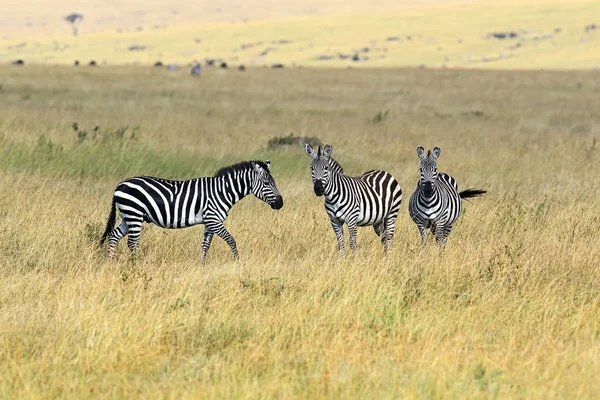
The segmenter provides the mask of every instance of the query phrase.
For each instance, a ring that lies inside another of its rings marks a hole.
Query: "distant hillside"
[[[155,62],[187,64],[195,60],[222,59],[231,65],[262,66],[281,62],[284,66],[375,67],[419,66],[438,68],[565,68],[588,69],[600,67],[600,2],[587,0],[522,2],[511,0],[506,2],[443,0],[393,2],[388,0],[371,3],[355,0],[342,1],[334,0],[323,5],[317,0],[302,2],[279,2],[272,0],[259,0],[253,3],[230,0],[219,2],[219,9],[213,3],[178,0],[168,6],[131,1],[128,6],[83,9],[65,1],[61,7],[52,8],[40,0],[35,0],[30,7],[35,10],[39,2],[39,17],[31,17],[27,27],[14,25],[24,11],[9,12],[0,17],[0,62],[4,63],[19,59],[29,63],[71,64],[76,59],[86,63],[92,59],[101,64],[151,64]],[[68,9],[83,15],[74,37],[70,23],[62,19]]]
[[[70,28],[63,18],[69,14],[76,13],[84,15],[85,21],[81,26],[81,32],[85,34],[142,28],[148,29],[154,26],[174,27],[183,24],[227,23],[308,16],[336,15],[353,13],[376,12],[404,9],[414,9],[426,7],[483,2],[490,0],[376,0],[372,1],[356,0],[200,0],[125,0],[121,1],[109,0],[97,0],[84,2],[76,0],[30,0],[25,3],[19,0],[1,0],[0,5],[0,35],[14,38],[40,34],[62,35],[70,33]]]

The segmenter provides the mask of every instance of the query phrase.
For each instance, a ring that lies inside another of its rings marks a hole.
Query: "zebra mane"
[[[334,171],[340,174],[344,174],[344,171],[341,165],[334,159],[330,157],[329,160],[329,164],[333,171]]]
[[[271,174],[267,165],[264,161],[253,160],[251,161],[245,161],[225,167],[221,168],[215,173],[214,177],[224,177],[236,172],[252,170],[252,163],[258,164],[260,166],[270,175]]]

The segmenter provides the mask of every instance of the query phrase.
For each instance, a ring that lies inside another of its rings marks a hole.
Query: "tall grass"
[[[127,67],[77,73],[63,68],[18,70],[0,68],[1,84],[8,94],[0,98],[0,358],[0,398],[106,397],[211,397],[320,397],[593,398],[598,392],[600,312],[599,192],[597,188],[598,84],[593,73],[540,73],[406,70],[286,71],[250,70],[245,76],[209,72],[198,84],[183,74],[169,76]],[[206,266],[199,263],[202,227],[169,231],[145,224],[139,262],[132,264],[123,242],[111,263],[95,245],[106,219],[115,183],[127,176],[143,173],[175,178],[212,174],[219,166],[250,158],[268,158],[286,205],[278,212],[252,197],[235,206],[225,224],[238,242],[241,260],[233,263],[227,244],[215,238]],[[268,140],[289,134],[315,136],[335,147],[333,155],[351,175],[378,167],[389,171],[401,182],[405,197],[390,258],[384,258],[380,242],[370,228],[359,229],[358,252],[340,260],[321,199],[312,194],[308,159],[299,146],[267,151]],[[421,247],[418,233],[405,208],[418,177],[417,145],[442,147],[439,169],[455,176],[461,188],[481,187],[490,193],[467,204],[443,254],[435,246]],[[385,121],[375,124],[369,120],[387,110]],[[88,132],[83,140],[71,125]]]

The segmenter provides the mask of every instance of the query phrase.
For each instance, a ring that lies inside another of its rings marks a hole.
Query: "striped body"
[[[137,218],[142,215],[144,222],[152,223],[163,228],[174,229],[188,227],[204,223],[205,218],[209,220],[211,216],[221,221],[225,220],[230,209],[239,200],[249,194],[247,186],[241,190],[232,190],[233,185],[222,178],[206,177],[183,181],[168,180],[154,177],[134,177],[121,182],[117,187],[114,194],[116,205],[122,215],[126,220],[130,216]]]
[[[402,200],[402,191],[397,181],[387,172],[379,170],[372,170],[357,177],[353,177],[342,174],[331,174],[330,183],[325,189],[325,207],[330,219],[343,223],[354,222],[358,226],[380,225],[391,212],[397,213]]]
[[[428,196],[419,183],[409,202],[409,213],[412,219],[417,225],[420,231],[425,231],[430,228],[432,232],[438,240],[437,232],[445,237],[439,239],[438,242],[446,239],[453,225],[457,221],[462,209],[462,200],[458,191],[458,186],[453,177],[443,173],[438,173],[436,182],[433,185],[434,189],[433,194]]]
[[[350,248],[355,251],[357,226],[373,226],[376,233],[381,236],[385,253],[388,253],[394,233],[396,220],[398,215],[402,199],[402,190],[395,178],[389,173],[379,170],[373,170],[356,177],[347,176],[340,165],[330,156],[332,148],[329,144],[322,151],[320,146],[316,153],[310,145],[306,145],[305,151],[312,159],[311,168],[315,194],[319,196],[325,195],[325,208],[337,238],[339,251],[343,255],[345,251],[344,246],[343,225],[347,224],[350,236]]]
[[[223,225],[230,209],[245,196],[252,194],[269,204],[274,209],[280,209],[283,205],[283,200],[268,169],[268,164],[253,161],[241,163],[221,170],[213,177],[205,177],[182,181],[178,181],[146,176],[129,178],[118,184],[114,193],[111,213],[102,241],[109,239],[109,257],[113,254],[116,243],[127,234],[129,248],[135,253],[138,247],[143,222],[152,223],[166,229],[179,229],[201,224],[205,224],[205,229],[201,260],[204,261],[214,233],[224,239],[231,247],[235,259],[238,255],[235,240],[227,231]],[[117,209],[121,215],[122,221],[118,227],[113,229]]]
[[[486,191],[471,189],[459,192],[457,183],[453,177],[444,173],[437,173],[437,159],[442,151],[438,147],[434,148],[433,153],[429,151],[426,156],[422,147],[418,147],[417,154],[421,160],[420,171],[421,176],[416,188],[409,201],[409,213],[419,230],[424,245],[427,241],[427,230],[429,229],[435,237],[438,244],[444,246],[455,222],[459,219],[462,209],[462,199],[479,196]]]

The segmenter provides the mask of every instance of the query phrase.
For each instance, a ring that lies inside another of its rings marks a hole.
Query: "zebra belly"
[[[189,220],[189,224],[192,225],[203,224],[204,222],[202,213],[199,213]]]
[[[366,216],[362,215],[361,215],[357,221],[357,225],[360,226],[366,226],[375,225],[383,221],[383,218],[379,217],[371,216],[371,218],[367,218]]]
[[[353,214],[348,209],[344,209],[337,205],[327,205],[326,209],[329,215],[334,219],[343,223],[347,223]],[[365,213],[360,210],[358,216],[356,220],[358,226],[368,226],[376,224],[383,220],[383,216],[369,215],[365,215]]]
[[[178,229],[191,227],[199,224],[203,224],[204,222],[203,216],[201,212],[196,215],[194,215],[190,217],[188,217],[184,224],[181,224],[181,226],[170,226],[166,228],[173,229]]]
[[[386,207],[376,206],[371,209],[367,210],[364,204],[361,204],[357,221],[357,226],[369,226],[377,224],[383,221],[384,218],[388,211]],[[371,203],[380,205],[383,201],[378,197],[375,201]]]
[[[182,224],[180,220],[177,224],[171,224],[167,225],[161,224],[156,221],[152,220],[152,218],[147,215],[145,217],[145,222],[152,223],[163,228],[168,229],[179,229],[191,227],[200,224],[204,223],[202,212],[201,212],[196,215],[191,215],[193,216],[187,218]]]
[[[347,223],[349,219],[357,213],[358,213],[356,220],[358,226],[368,226],[376,224],[382,221],[384,216],[382,210],[378,213],[374,211],[371,213],[367,213],[362,209],[356,210],[356,205],[349,207],[343,207],[338,204],[326,203],[326,208],[327,212],[331,218],[341,222],[342,223]]]

